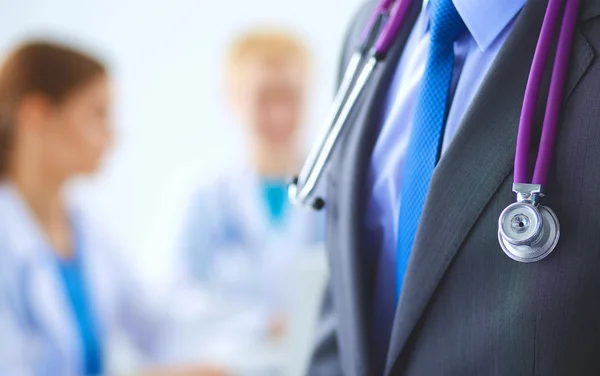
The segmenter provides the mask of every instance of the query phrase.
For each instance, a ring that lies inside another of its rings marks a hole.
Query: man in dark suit
[[[327,181],[328,246],[332,276],[324,302],[322,319],[309,375],[600,375],[600,153],[597,147],[600,137],[600,0],[581,0],[572,44],[555,149],[543,204],[552,208],[559,218],[561,237],[556,250],[543,260],[532,263],[516,262],[505,255],[498,242],[498,215],[516,199],[512,190],[515,143],[526,85],[548,0],[415,0],[410,7],[407,18],[384,62],[379,65],[362,95],[335,152]],[[349,29],[343,60],[344,67],[376,3],[365,4]],[[531,166],[535,161],[550,78],[550,67],[544,76],[533,136]],[[413,142],[420,137],[434,147]]]

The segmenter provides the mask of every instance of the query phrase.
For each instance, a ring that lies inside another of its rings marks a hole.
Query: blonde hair
[[[256,28],[246,32],[233,41],[228,51],[226,64],[227,68],[226,73],[229,79],[236,77],[243,68],[244,63],[253,58],[258,58],[266,60],[279,60],[292,58],[297,60],[303,65],[305,69],[308,69],[310,64],[310,55],[308,50],[304,43],[295,35],[285,30],[274,28]]]

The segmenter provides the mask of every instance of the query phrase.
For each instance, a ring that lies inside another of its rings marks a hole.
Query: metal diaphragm
[[[526,202],[518,202],[510,205],[501,213],[498,224],[499,228],[498,233],[499,242],[504,252],[511,258],[517,261],[526,263],[539,261],[544,258],[554,250],[558,242],[560,235],[560,226],[556,215],[550,208],[540,205],[536,205]]]

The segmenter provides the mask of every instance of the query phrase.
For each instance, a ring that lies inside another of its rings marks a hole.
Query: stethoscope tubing
[[[579,0],[567,0],[562,20],[560,20],[561,11],[565,5],[565,0],[550,0],[544,18],[525,92],[518,131],[515,156],[514,171],[514,183],[521,184],[529,183],[542,185],[546,184],[554,147],[565,79],[568,65],[569,52],[577,19]],[[538,155],[532,180],[529,174],[529,159],[531,147],[531,140],[538,101],[544,75],[557,25],[559,21],[563,21],[560,30],[558,46],[552,71],[550,88],[543,123]]]
[[[518,129],[514,165],[514,184],[534,184],[542,186],[546,184],[551,164],[568,65],[570,51],[578,14],[579,0],[550,0],[544,18],[526,87]],[[290,186],[288,193],[291,201],[296,204],[311,205],[318,210],[324,205],[322,200],[312,198],[342,131],[354,106],[378,63],[384,59],[404,22],[411,4],[412,0],[382,0],[369,21],[363,33],[363,40],[361,46],[352,56],[326,122],[299,175]],[[539,148],[532,179],[529,178],[529,160],[534,122],[545,69],[547,64],[558,21],[562,21],[551,77],[550,87],[545,111]]]
[[[563,99],[564,88],[566,79],[571,48],[577,21],[580,2],[577,0],[567,0],[566,7],[563,17],[561,31],[559,38],[555,60],[552,72],[548,101],[545,111],[543,129],[532,181],[533,184],[545,185],[548,179],[557,132],[561,106]]]

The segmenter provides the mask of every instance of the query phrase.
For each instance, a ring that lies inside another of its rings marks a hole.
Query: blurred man
[[[598,149],[600,108],[597,95],[600,83],[600,1],[494,0],[394,1],[401,25],[378,46],[378,55],[386,57],[371,78],[346,125],[344,137],[329,169],[330,188],[325,196],[329,211],[327,245],[332,274],[310,376],[519,375],[600,375],[600,325],[600,285],[598,275],[600,260],[600,197],[598,193],[600,166]],[[342,66],[346,66],[378,2],[367,0],[348,32]],[[512,210],[525,204],[532,214]],[[538,206],[537,196],[540,190],[545,193]],[[518,237],[528,231],[532,238]],[[560,39],[552,31],[560,28]]]
[[[299,138],[309,78],[309,55],[303,43],[288,33],[277,30],[253,30],[239,37],[230,47],[227,58],[226,79],[229,105],[239,121],[247,141],[246,162],[197,190],[191,203],[179,245],[187,273],[209,293],[211,305],[217,311],[211,316],[219,318],[212,327],[216,341],[226,341],[227,345],[277,338],[283,335],[286,324],[286,290],[290,287],[288,275],[293,260],[300,253],[319,244],[323,237],[319,219],[312,213],[293,209],[287,202],[287,183],[301,161]]]

